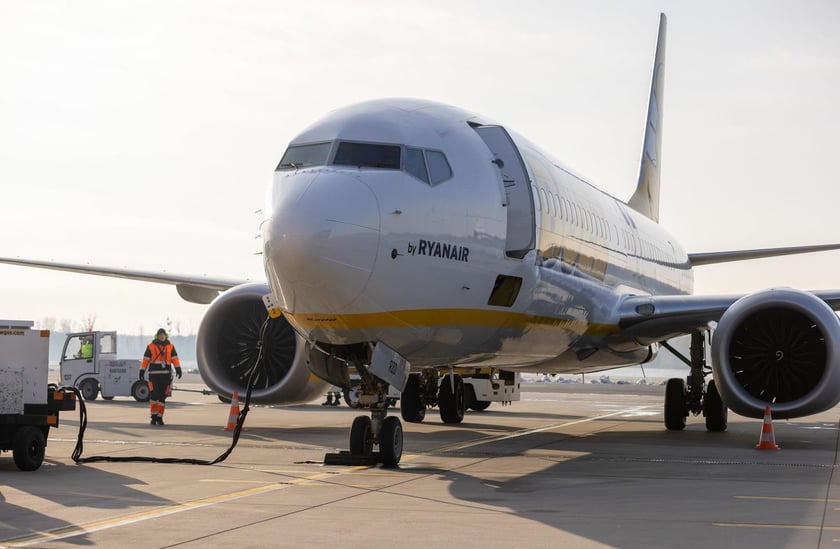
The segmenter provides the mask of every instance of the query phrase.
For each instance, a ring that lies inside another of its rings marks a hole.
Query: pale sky
[[[840,1],[436,1],[119,1],[0,1],[0,255],[262,280],[258,213],[276,165],[290,138],[327,111],[362,100],[393,96],[416,97],[448,103],[485,115],[519,132],[614,196],[627,199],[635,187],[659,13],[664,10],[669,18],[665,78],[661,221],[690,252],[840,242],[840,175]],[[95,328],[150,334],[169,317],[179,333],[194,333],[206,306],[184,303],[170,286],[0,265],[0,319],[66,320],[80,328],[85,318],[96,317]],[[839,288],[840,251],[696,269],[696,293],[747,292],[781,284],[806,289]]]

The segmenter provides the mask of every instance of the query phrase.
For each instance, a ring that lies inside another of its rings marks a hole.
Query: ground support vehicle
[[[0,451],[12,451],[14,462],[20,470],[29,471],[38,469],[43,461],[50,427],[59,427],[59,411],[75,410],[76,396],[72,389],[48,384],[49,331],[32,329],[34,322],[0,320]]]
[[[101,394],[103,398],[109,400],[117,396],[131,396],[143,403],[149,400],[149,391],[148,382],[139,379],[140,360],[117,359],[117,331],[89,331],[68,334],[63,347],[60,363],[60,373],[61,385],[77,387],[85,400],[94,400]]]

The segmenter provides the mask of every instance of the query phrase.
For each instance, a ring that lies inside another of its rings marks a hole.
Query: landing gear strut
[[[715,380],[710,380],[706,385],[704,378],[712,373],[705,360],[706,350],[706,333],[698,331],[691,333],[690,359],[686,358],[666,341],[662,345],[691,368],[689,374],[685,380],[678,378],[669,379],[666,386],[664,409],[664,420],[667,430],[683,430],[686,425],[686,419],[689,413],[695,415],[704,414],[707,431],[718,432],[726,430],[727,424],[728,409],[722,401],[716,387]]]
[[[329,454],[325,455],[325,464],[362,465],[371,465],[381,462],[384,467],[396,467],[401,460],[403,449],[403,430],[399,418],[392,416],[387,418],[387,408],[394,402],[388,396],[388,384],[370,373],[368,367],[358,360],[353,360],[362,382],[359,391],[359,406],[370,407],[371,416],[357,416],[354,420],[350,432],[349,453]],[[375,452],[374,447],[378,445],[379,451]]]

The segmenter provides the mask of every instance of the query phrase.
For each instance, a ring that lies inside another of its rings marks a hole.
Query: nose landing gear
[[[387,409],[395,402],[388,395],[388,384],[370,373],[369,368],[357,361],[353,361],[362,381],[358,396],[359,406],[369,407],[371,411],[370,417],[361,415],[355,418],[350,429],[349,451],[326,455],[324,463],[328,465],[374,465],[381,462],[384,467],[396,467],[400,462],[403,451],[403,429],[399,418],[387,415]],[[374,451],[375,446],[379,448],[378,452]]]

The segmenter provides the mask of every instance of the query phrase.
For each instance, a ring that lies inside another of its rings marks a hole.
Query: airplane
[[[760,419],[769,404],[775,418],[796,418],[827,410],[840,400],[840,290],[808,291],[777,287],[744,295],[693,295],[693,268],[709,264],[840,249],[836,244],[689,254],[658,222],[667,16],[661,13],[637,186],[627,202],[605,193],[507,126],[460,108],[418,99],[376,99],[332,111],[293,138],[276,168],[261,229],[266,283],[0,257],[2,263],[174,284],[184,300],[210,304],[198,330],[196,358],[205,384],[221,394],[241,391],[261,351],[267,368],[257,381],[255,403],[303,403],[324,392],[329,384],[349,388],[351,371],[361,378],[357,404],[371,411],[354,419],[350,432],[350,455],[377,457],[386,467],[399,465],[404,439],[400,418],[388,415],[391,387],[399,390],[402,420],[423,422],[427,407],[437,406],[444,423],[460,424],[469,405],[481,406],[464,381],[472,377],[503,381],[510,373],[587,373],[651,361],[662,347],[678,355],[690,368],[688,378],[667,381],[663,419],[668,430],[683,430],[689,414],[703,414],[708,431],[725,431],[729,411]],[[689,357],[683,356],[667,341],[682,334],[692,336]],[[705,361],[710,346],[711,367]]]

